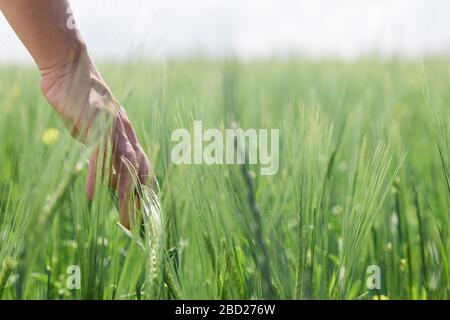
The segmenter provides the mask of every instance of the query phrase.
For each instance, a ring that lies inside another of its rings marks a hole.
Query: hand
[[[119,200],[119,208],[120,221],[123,226],[130,228],[135,209],[134,202],[139,193],[135,189],[136,182],[125,163],[128,162],[131,168],[135,170],[140,184],[150,184],[151,187],[155,187],[155,180],[151,172],[149,161],[138,141],[133,127],[124,109],[120,106],[86,54],[82,54],[79,59],[57,68],[42,70],[41,87],[43,93],[49,102],[61,116],[66,126],[74,137],[85,143],[97,141],[100,136],[106,136],[112,144],[110,157],[111,161],[107,169],[109,173],[108,186],[116,192]],[[87,197],[90,201],[93,199],[96,180],[99,155],[98,145],[90,158],[86,188]],[[108,159],[107,154],[102,159]],[[107,167],[103,163],[102,168]]]

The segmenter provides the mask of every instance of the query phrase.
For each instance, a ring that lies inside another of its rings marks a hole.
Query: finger
[[[88,201],[92,201],[94,196],[96,180],[97,175],[98,153],[98,146],[93,152],[90,159],[88,169],[88,173],[86,185],[86,193],[88,200]]]
[[[129,175],[123,175],[120,177],[119,188],[119,202],[119,215],[120,223],[125,227],[129,229],[131,224],[132,217],[134,213],[132,202],[132,193],[128,191],[130,189],[129,185],[131,181]]]
[[[116,191],[121,168],[123,164],[121,158],[122,155],[125,155],[130,153],[134,153],[133,149],[129,143],[127,136],[124,129],[122,120],[120,118],[116,118],[114,123],[114,127],[112,135],[111,152],[110,162],[108,176],[108,183],[111,190]]]
[[[117,135],[114,131],[112,142],[110,146],[111,150],[111,156],[109,160],[108,183],[109,186],[112,191],[116,191],[117,190],[118,178],[118,170],[120,167],[120,155],[118,155],[117,148]]]
[[[133,127],[127,116],[125,109],[121,106],[119,109],[119,115],[122,120],[122,123],[129,141],[135,150],[139,145],[137,137],[137,136]]]
[[[139,181],[142,185],[146,185],[149,180],[150,176],[150,171],[151,171],[149,162],[146,156],[140,147],[136,152],[137,158],[138,164],[139,162],[138,175]]]
[[[118,118],[116,123],[115,146],[115,166],[118,171],[118,186],[117,190],[119,201],[119,215],[121,223],[128,228],[130,227],[130,218],[135,214],[134,193],[135,185],[137,181],[134,181],[133,178],[138,171],[139,166],[138,165],[135,152],[129,140],[128,139],[123,126],[122,120]],[[134,174],[129,170],[135,170]]]
[[[135,152],[137,156],[137,160],[139,164],[138,176],[140,184],[147,185],[149,182],[151,187],[154,187],[154,184],[152,180],[151,167],[148,159],[139,143],[137,138],[136,133],[130,121],[129,121],[125,111],[123,107],[120,107],[119,112],[120,117],[123,119],[122,121],[127,137]]]
[[[122,157],[122,164],[120,168],[119,174],[118,191],[119,205],[119,209],[120,221],[125,227],[130,228],[131,221],[134,216],[135,212],[136,204],[134,196],[134,190],[135,188],[133,180],[133,176],[130,170],[134,170],[136,164],[136,160],[134,155],[129,154]],[[124,163],[128,162],[129,166]]]

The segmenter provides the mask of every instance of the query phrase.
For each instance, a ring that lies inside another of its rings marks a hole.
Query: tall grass
[[[382,295],[392,298],[421,299],[425,298],[448,299],[450,290],[449,249],[449,226],[450,184],[448,156],[450,131],[448,125],[450,96],[444,85],[449,81],[450,62],[445,59],[431,59],[424,62],[422,69],[407,61],[383,61],[364,59],[350,63],[328,60],[317,62],[299,60],[242,62],[230,60],[224,63],[195,59],[156,64],[139,61],[100,67],[116,95],[127,109],[153,165],[160,187],[158,194],[144,187],[141,191],[143,225],[128,231],[119,226],[114,196],[99,183],[94,201],[88,205],[83,192],[89,150],[72,140],[39,92],[36,72],[27,66],[0,66],[0,299],[179,299],[183,298],[240,299],[272,298],[299,299],[369,299]],[[192,130],[193,120],[202,120],[204,128],[230,128],[234,123],[243,128],[280,128],[280,170],[275,176],[260,176],[258,165],[174,165],[170,160],[172,131],[180,127]],[[380,266],[382,288],[368,289],[367,268],[372,265]],[[81,273],[81,289],[69,289],[70,266],[78,266]],[[47,144],[42,140],[43,131],[51,127],[59,131],[58,140]]]

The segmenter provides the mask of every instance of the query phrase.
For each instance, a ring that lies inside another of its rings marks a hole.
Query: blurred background
[[[76,18],[92,54],[97,58],[120,60],[136,57],[155,59],[196,56],[218,57],[232,53],[243,59],[279,56],[303,56],[317,58],[330,56],[351,59],[370,54],[385,57],[401,56],[413,58],[429,55],[448,55],[450,51],[450,20],[448,16],[450,2],[445,0],[316,0],[312,1],[292,0],[145,0],[72,0],[72,4]],[[30,62],[31,58],[12,32],[5,19],[0,17],[0,62]]]
[[[0,22],[0,299],[411,299],[450,299],[450,89],[450,0],[71,0],[78,24],[101,71],[116,97],[126,108],[159,181],[163,220],[152,209],[148,242],[115,226],[118,214],[109,188],[98,188],[93,203],[85,201],[86,151],[69,135],[57,113],[49,107],[38,87],[39,75],[28,54],[2,17]],[[173,131],[182,127],[192,131],[193,120],[202,120],[205,128],[229,128],[236,123],[244,129],[280,129],[279,174],[261,177],[258,166],[177,166],[172,163]],[[81,290],[67,289],[67,266],[81,267]],[[381,271],[381,287],[368,286],[368,267],[378,266]]]

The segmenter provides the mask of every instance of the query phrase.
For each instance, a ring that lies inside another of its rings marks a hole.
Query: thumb
[[[93,152],[90,159],[88,168],[88,172],[86,184],[86,193],[88,200],[88,201],[92,201],[94,196],[96,180],[97,173],[98,155],[98,146]]]

